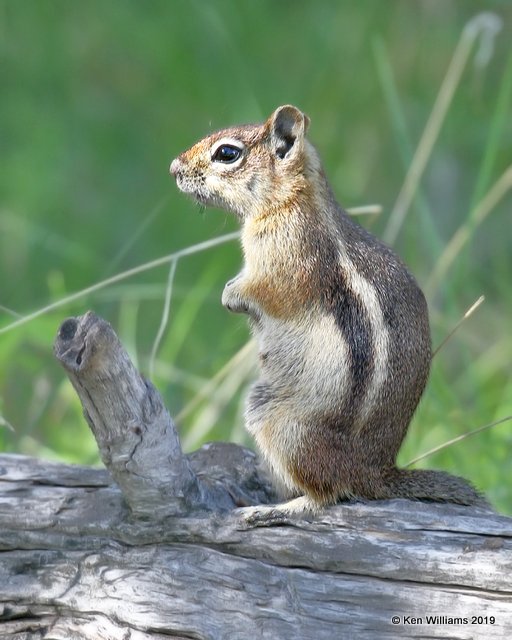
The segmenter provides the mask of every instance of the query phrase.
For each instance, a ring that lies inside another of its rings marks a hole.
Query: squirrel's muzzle
[[[175,158],[171,163],[169,168],[170,174],[176,177],[176,176],[179,172],[182,164],[179,158]]]

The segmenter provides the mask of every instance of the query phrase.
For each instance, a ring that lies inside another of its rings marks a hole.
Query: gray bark
[[[90,639],[196,638],[201,639],[308,638],[320,639],[451,638],[512,638],[512,519],[482,509],[399,500],[336,505],[315,517],[291,520],[278,527],[243,529],[233,507],[271,501],[272,494],[252,452],[233,444],[208,445],[188,457],[182,454],[175,428],[155,389],[138,375],[109,325],[92,314],[64,322],[56,342],[56,352],[80,397],[107,469],[96,469],[52,463],[16,455],[0,455],[0,638]],[[435,622],[427,616],[445,616]]]

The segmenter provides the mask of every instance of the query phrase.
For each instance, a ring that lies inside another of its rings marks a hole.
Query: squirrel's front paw
[[[247,313],[249,308],[248,304],[244,299],[241,293],[241,288],[242,274],[239,274],[225,285],[222,296],[222,304],[229,310],[236,313]]]

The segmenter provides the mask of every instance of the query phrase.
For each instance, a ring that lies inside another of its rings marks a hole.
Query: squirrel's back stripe
[[[356,292],[351,285],[351,274],[338,263],[333,265],[331,272],[323,290],[325,306],[334,316],[337,325],[347,344],[348,348],[351,380],[349,397],[345,399],[345,404],[355,421],[360,407],[373,376],[375,359],[371,321],[364,301]]]
[[[359,422],[364,423],[370,418],[379,400],[379,395],[386,381],[389,371],[389,344],[390,340],[389,333],[383,313],[381,304],[375,287],[351,265],[349,270],[350,276],[350,286],[360,303],[364,308],[364,314],[365,322],[370,330],[372,365],[371,378],[367,379],[362,402],[359,406],[357,417]]]

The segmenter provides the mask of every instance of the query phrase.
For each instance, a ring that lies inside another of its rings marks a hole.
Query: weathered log
[[[291,521],[279,527],[242,529],[233,506],[270,501],[273,496],[252,452],[232,444],[208,445],[188,457],[182,454],[172,421],[153,387],[138,375],[108,324],[89,313],[82,318],[67,320],[61,328],[55,350],[80,396],[108,471],[59,464],[13,455],[0,455],[0,637],[19,640],[31,638],[63,639],[236,638],[373,639],[390,638],[512,638],[512,519],[482,509],[399,500],[336,505],[318,516]]]
[[[159,395],[151,384],[140,376],[110,325],[90,312],[79,318],[70,318],[61,325],[54,347],[55,355],[65,369],[82,403],[84,414],[97,441],[103,462],[121,488],[127,504],[135,515],[156,517],[183,511],[190,508],[212,506],[221,499],[218,494],[213,496],[205,483],[199,481],[182,452],[174,424]]]

